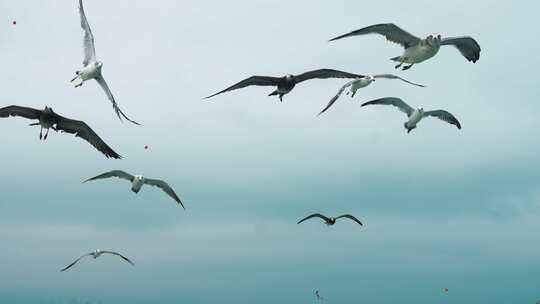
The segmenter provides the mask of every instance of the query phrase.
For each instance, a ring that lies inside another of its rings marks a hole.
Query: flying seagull
[[[299,83],[307,80],[314,79],[343,78],[361,78],[365,76],[336,70],[328,69],[320,69],[311,71],[298,75],[293,75],[289,74],[282,77],[260,76],[253,76],[243,80],[215,94],[205,97],[205,99],[213,97],[222,93],[254,85],[257,86],[277,86],[277,89],[267,96],[273,96],[278,95],[281,102],[283,97],[283,96],[287,94]]]
[[[87,256],[91,256],[95,259],[102,255],[103,254],[109,254],[116,255],[120,257],[132,265],[134,265],[134,264],[131,260],[119,253],[111,251],[97,249],[92,252],[88,253],[85,254],[78,258],[73,262],[61,270],[61,272],[65,271],[73,266],[83,258]]]
[[[112,177],[116,177],[130,181],[133,184],[131,189],[134,193],[138,193],[144,184],[157,187],[164,191],[168,195],[172,198],[185,209],[184,205],[174,191],[165,181],[156,179],[152,179],[146,178],[141,175],[132,175],[120,170],[114,170],[94,177],[86,180],[83,183],[90,181],[101,179],[104,179]]]
[[[127,120],[135,124],[140,125],[136,122],[127,117],[120,109],[105,80],[102,75],[102,70],[103,62],[97,61],[95,52],[94,39],[93,35],[86,17],[84,11],[82,0],[79,0],[79,9],[81,25],[84,32],[84,37],[83,41],[84,53],[83,68],[75,72],[76,76],[71,81],[79,80],[75,87],[76,88],[82,86],[84,82],[91,79],[95,79],[105,92],[109,100],[110,100],[115,111],[120,120],[122,120],[122,116]]]
[[[11,116],[18,116],[29,119],[35,120],[39,120],[39,122],[30,124],[30,126],[35,126],[40,125],[41,128],[39,138],[45,140],[47,139],[50,127],[51,128],[56,131],[60,131],[73,134],[85,140],[101,152],[108,158],[120,159],[122,157],[113,150],[84,122],[70,119],[62,116],[55,113],[52,108],[46,106],[44,110],[40,110],[32,108],[12,105],[0,109],[0,117],[5,118]],[[43,137],[43,129],[47,130]]]
[[[352,220],[362,226],[363,224],[355,217],[349,214],[342,215],[334,218],[330,216],[330,218],[318,213],[315,213],[304,218],[297,223],[298,224],[299,224],[309,219],[316,217],[318,217],[324,220],[326,225],[331,226],[335,224],[337,219],[343,218],[347,218]]]
[[[421,87],[426,87],[420,84],[414,83],[395,75],[391,74],[377,74],[379,75],[365,76],[365,77],[353,80],[345,84],[329,102],[327,105],[318,115],[320,115],[329,109],[337,100],[346,89],[350,87],[349,91],[345,94],[349,95],[350,92],[352,99],[355,95],[357,90],[368,86],[372,83],[376,81],[376,79],[397,79],[410,84]]]
[[[402,100],[398,98],[392,97],[387,97],[379,99],[370,101],[363,104],[360,106],[375,105],[391,105],[397,107],[401,111],[405,113],[408,117],[408,121],[404,123],[404,127],[407,129],[407,133],[416,128],[418,123],[424,118],[430,116],[435,117],[450,124],[455,125],[459,129],[461,129],[461,125],[459,121],[450,113],[444,110],[425,111],[422,107],[415,109],[410,106]]]
[[[481,49],[479,44],[473,38],[468,36],[441,38],[441,35],[428,35],[425,39],[421,39],[411,34],[392,23],[378,24],[366,27],[334,38],[329,41],[333,41],[347,37],[369,34],[379,34],[385,36],[387,40],[399,44],[406,49],[402,56],[398,56],[390,59],[399,63],[395,68],[399,68],[405,63],[410,64],[401,68],[404,70],[411,68],[414,64],[422,62],[434,56],[438,53],[440,46],[445,45],[454,45],[466,59],[475,63],[480,57],[480,53]]]

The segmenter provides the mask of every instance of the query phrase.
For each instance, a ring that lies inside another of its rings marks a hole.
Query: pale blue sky
[[[69,82],[82,60],[82,38],[76,1],[0,0],[0,41],[2,94],[0,107],[15,104],[37,107],[52,106],[59,114],[87,121],[125,160],[107,160],[82,140],[53,132],[45,143],[38,141],[39,129],[27,127],[25,119],[2,119],[2,179],[0,186],[0,303],[313,303],[315,288],[331,303],[535,303],[540,298],[537,232],[540,228],[538,137],[538,79],[535,74],[540,65],[536,1],[503,2],[483,1],[290,1],[169,1],[87,0],[84,7],[95,36],[98,59],[104,62],[103,73],[125,114],[144,125],[120,124],[99,85],[91,82],[75,90]],[[333,68],[361,74],[394,73],[428,86],[425,90],[393,81],[380,81],[358,93],[354,100],[344,95],[324,116],[315,117],[345,81],[331,80],[303,82],[280,103],[268,96],[270,88],[249,88],[217,96],[209,102],[200,99],[253,74],[268,75],[296,74],[315,68]],[[483,48],[477,64],[468,63],[455,49],[444,47],[436,57],[405,72],[395,72],[389,58],[399,55],[402,48],[376,36],[357,37],[331,43],[326,40],[359,27],[390,21],[421,37],[434,32],[445,36],[472,35]],[[463,126],[462,131],[433,119],[424,121],[409,135],[403,127],[404,115],[394,109],[380,107],[360,108],[362,101],[393,95],[427,109],[444,108],[458,116]],[[147,187],[134,196],[126,182],[109,180],[81,185],[83,180],[113,168],[168,180],[186,204],[186,212],[159,191]],[[110,257],[84,261],[65,274],[58,271],[80,254],[97,248],[119,250],[135,261],[135,268]],[[315,221],[296,226],[296,221],[312,212],[354,214],[366,224],[362,228],[346,221],[329,228]]]

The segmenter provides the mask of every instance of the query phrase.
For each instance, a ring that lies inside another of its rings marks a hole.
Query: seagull
[[[283,101],[283,96],[287,94],[299,83],[307,80],[314,79],[343,78],[363,78],[364,76],[331,69],[319,69],[311,71],[298,75],[289,74],[283,77],[261,76],[252,76],[237,83],[215,94],[205,97],[205,99],[213,97],[222,93],[254,85],[257,86],[277,86],[277,89],[267,96],[273,96],[278,95],[280,101]]]
[[[92,33],[84,11],[82,0],[79,0],[79,9],[81,25],[84,32],[83,47],[84,45],[84,53],[83,68],[75,72],[76,76],[70,81],[80,80],[75,86],[75,88],[82,86],[84,82],[91,79],[95,79],[105,92],[109,100],[110,100],[115,111],[120,120],[122,120],[122,116],[127,120],[135,124],[141,125],[127,117],[121,110],[117,104],[105,80],[102,75],[102,69],[103,63],[96,60],[95,48],[94,43],[94,38]]]
[[[116,255],[120,257],[132,265],[134,265],[134,264],[131,260],[119,253],[111,251],[97,249],[89,253],[87,253],[81,256],[73,262],[61,270],[61,272],[65,271],[73,266],[83,258],[87,256],[91,256],[95,259],[102,255],[103,254],[109,254]]]
[[[347,37],[368,34],[379,34],[385,36],[387,40],[401,45],[405,50],[404,55],[391,58],[391,60],[400,63],[394,67],[398,69],[405,63],[410,64],[402,68],[404,71],[410,69],[414,64],[422,62],[434,56],[438,53],[440,46],[447,45],[454,45],[466,59],[475,63],[480,57],[480,53],[481,49],[479,44],[471,37],[467,36],[443,38],[439,34],[435,35],[428,35],[425,39],[421,39],[411,34],[392,23],[378,24],[366,27],[334,38],[328,41],[333,41]]]
[[[133,184],[131,189],[134,193],[138,193],[144,184],[158,187],[162,190],[172,198],[185,209],[183,204],[174,191],[167,183],[162,180],[145,178],[141,175],[132,175],[120,170],[114,170],[94,177],[86,180],[82,183],[95,180],[108,178],[112,177],[116,177],[130,181]]]
[[[379,74],[377,75],[372,75],[353,80],[347,83],[342,87],[340,89],[336,95],[331,99],[327,105],[318,115],[320,115],[329,109],[347,88],[350,87],[350,90],[345,94],[349,95],[350,92],[352,99],[355,95],[357,90],[368,86],[372,83],[376,81],[376,79],[397,79],[410,84],[421,87],[426,87],[420,84],[414,83],[395,75],[391,74]]]
[[[352,220],[362,226],[363,224],[355,217],[349,214],[342,215],[334,218],[332,217],[329,218],[321,214],[317,213],[315,213],[304,218],[297,223],[298,225],[306,220],[316,217],[318,217],[324,220],[326,225],[331,226],[335,224],[337,219],[342,218],[347,218]]]
[[[54,112],[52,108],[46,106],[44,110],[40,110],[32,108],[12,105],[0,109],[0,117],[5,118],[11,116],[18,116],[29,119],[35,120],[39,120],[39,122],[30,124],[30,126],[35,126],[40,125],[41,128],[39,138],[45,140],[47,139],[50,127],[51,128],[56,131],[61,131],[72,134],[85,140],[101,152],[108,158],[120,159],[122,157],[113,150],[83,121],[73,120],[59,115]],[[47,130],[43,137],[43,129]]]
[[[461,125],[459,121],[450,113],[444,110],[425,111],[422,107],[415,109],[410,106],[402,100],[398,98],[392,97],[383,98],[370,101],[363,104],[360,106],[375,105],[391,105],[397,107],[401,111],[405,113],[408,117],[408,121],[404,123],[404,127],[407,129],[407,133],[409,133],[416,128],[418,123],[424,118],[430,116],[435,117],[450,124],[455,125],[459,129],[461,129]]]

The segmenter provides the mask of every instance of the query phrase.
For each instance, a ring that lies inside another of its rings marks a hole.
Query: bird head
[[[286,74],[284,78],[287,80],[292,80],[294,77],[294,75],[290,74]]]
[[[439,46],[442,39],[440,34],[431,34],[425,40],[428,45],[433,47],[438,46]]]
[[[95,64],[97,68],[101,68],[103,65],[104,64],[100,61],[96,61],[96,63]]]
[[[374,76],[370,75],[368,77],[367,75],[367,79],[370,81],[368,82],[375,82],[376,78]]]
[[[44,112],[47,113],[52,113],[53,111],[53,109],[51,107],[45,106]]]
[[[422,113],[424,112],[424,108],[423,107],[419,107],[418,110],[421,114]]]

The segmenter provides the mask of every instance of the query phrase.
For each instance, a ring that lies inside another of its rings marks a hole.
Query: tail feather
[[[279,94],[278,91],[279,90],[276,90],[274,91],[267,96],[274,96]]]
[[[398,62],[401,61],[401,56],[396,56],[398,57],[394,57],[390,59],[390,60]]]

